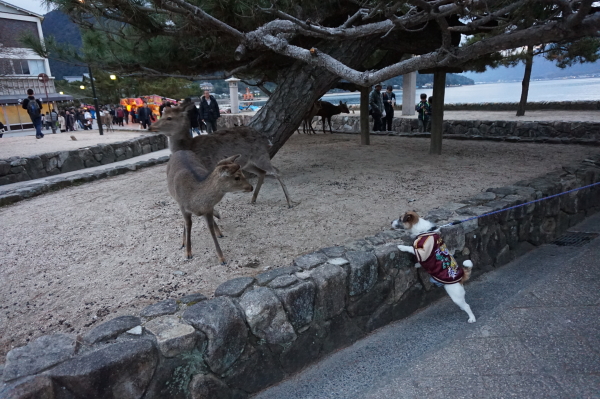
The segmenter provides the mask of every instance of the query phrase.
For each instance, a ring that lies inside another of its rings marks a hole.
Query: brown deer
[[[317,116],[321,116],[322,118],[323,129],[323,133],[325,133],[325,122],[326,118],[329,124],[330,132],[332,134],[331,119],[332,115],[337,115],[341,113],[345,113],[349,114],[350,112],[346,103],[339,102],[339,105],[335,106],[331,103],[326,101],[321,101],[321,108],[317,114]]]
[[[192,259],[191,240],[192,214],[205,217],[209,229],[214,242],[219,259],[222,264],[226,262],[216,236],[223,237],[223,236],[213,217],[215,212],[214,206],[219,203],[226,193],[238,191],[250,192],[254,189],[247,181],[239,165],[234,162],[240,155],[233,156],[220,161],[211,173],[193,151],[179,151],[172,154],[167,166],[167,180],[169,193],[178,203],[184,219],[183,240],[183,245],[186,249],[186,259]]]
[[[316,101],[311,108],[307,113],[304,118],[302,123],[303,125],[303,133],[307,135],[307,126],[308,128],[308,134],[312,134],[310,133],[316,134],[316,132],[313,127],[312,125],[313,119],[317,115],[321,108],[321,101]]]
[[[100,122],[101,124],[106,126],[106,130],[109,131],[114,131],[114,129],[112,125],[112,117],[110,114],[106,113],[105,115],[101,115],[100,118]]]
[[[188,109],[195,104],[183,102],[180,106],[164,109],[162,118],[151,126],[148,131],[156,133],[162,133],[169,137],[169,146],[172,153],[183,150],[191,150],[197,155],[208,170],[212,170],[223,158],[232,154],[241,154],[236,162],[243,170],[257,175],[258,179],[251,202],[255,203],[260,189],[264,181],[265,175],[272,175],[278,180],[284,192],[288,206],[292,208],[292,204],[286,187],[280,176],[278,171],[271,163],[268,151],[270,144],[268,139],[252,128],[243,126],[220,130],[213,134],[190,137],[190,123],[187,114]]]

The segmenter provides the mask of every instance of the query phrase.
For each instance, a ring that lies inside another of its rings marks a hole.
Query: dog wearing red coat
[[[461,268],[448,250],[440,235],[439,230],[434,224],[422,218],[415,212],[407,212],[400,219],[392,221],[392,227],[396,229],[404,227],[415,239],[413,246],[398,245],[398,250],[413,254],[417,259],[416,268],[422,267],[431,277],[431,282],[438,286],[443,286],[453,302],[469,315],[468,322],[473,324],[477,320],[465,299],[465,292],[463,284],[469,279],[473,263],[469,260],[464,261]]]

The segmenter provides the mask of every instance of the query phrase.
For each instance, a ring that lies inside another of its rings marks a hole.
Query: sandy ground
[[[33,136],[4,137],[0,139],[0,159],[4,159],[15,156],[25,157],[58,151],[66,151],[93,146],[99,144],[105,144],[128,140],[150,134],[143,130],[137,131],[116,130],[99,135],[98,130],[78,131],[53,134],[49,134],[44,130],[45,135],[43,139],[37,139]],[[70,138],[71,134],[77,138],[76,142]]]
[[[63,190],[0,208],[1,241],[0,247],[0,363],[8,350],[43,334],[87,331],[91,325],[125,314],[131,314],[156,301],[198,292],[211,296],[218,285],[233,277],[254,275],[270,268],[289,264],[297,255],[371,235],[387,229],[391,220],[408,208],[423,212],[448,202],[455,202],[493,186],[503,185],[539,175],[569,162],[582,160],[600,149],[587,147],[466,141],[445,141],[443,156],[428,156],[429,142],[426,138],[372,137],[372,146],[360,147],[356,135],[294,135],[272,162],[280,169],[294,201],[300,203],[292,209],[287,209],[282,191],[275,179],[267,178],[255,206],[250,204],[250,194],[228,194],[218,206],[223,218],[220,224],[226,237],[219,241],[229,264],[219,265],[210,236],[203,220],[195,218],[192,239],[194,258],[188,262],[180,249],[182,220],[177,204],[166,192],[165,164]]]

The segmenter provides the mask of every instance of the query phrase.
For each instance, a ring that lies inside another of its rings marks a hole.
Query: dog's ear
[[[402,217],[402,222],[405,223],[409,223],[413,221],[414,220],[414,216],[410,213],[406,212]]]

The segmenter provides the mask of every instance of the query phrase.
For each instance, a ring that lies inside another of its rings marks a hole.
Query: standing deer
[[[303,133],[307,135],[307,126],[308,128],[308,134],[312,134],[310,133],[316,134],[316,133],[312,125],[313,119],[318,113],[321,109],[321,101],[316,101],[312,106],[310,110],[308,111],[303,120]]]
[[[337,115],[341,113],[345,113],[349,114],[350,112],[346,103],[339,102],[339,105],[335,106],[331,103],[326,101],[321,101],[321,108],[317,114],[317,116],[321,116],[322,118],[323,129],[323,133],[325,133],[325,122],[326,118],[329,124],[330,132],[332,134],[331,119],[332,115]]]
[[[169,193],[178,202],[184,219],[183,240],[183,245],[186,249],[186,259],[192,259],[191,240],[192,214],[205,217],[209,229],[214,242],[219,259],[222,264],[226,262],[216,236],[223,237],[223,236],[213,217],[215,211],[214,206],[219,203],[226,193],[238,191],[250,192],[254,189],[247,181],[239,165],[233,162],[241,155],[233,156],[218,162],[215,169],[210,173],[193,151],[179,151],[172,154],[167,166],[167,180]]]
[[[243,170],[257,175],[258,179],[251,203],[255,203],[266,174],[274,176],[279,182],[284,192],[288,206],[292,208],[292,204],[286,187],[279,175],[279,171],[271,164],[268,149],[270,145],[269,140],[252,128],[243,126],[221,130],[211,135],[202,135],[191,138],[189,134],[190,124],[187,114],[188,109],[195,104],[183,102],[179,107],[164,108],[162,118],[151,126],[148,131],[158,133],[162,133],[169,137],[169,146],[172,153],[183,150],[191,150],[196,154],[207,169],[211,170],[224,158],[232,154],[240,154],[239,158],[235,161]]]

